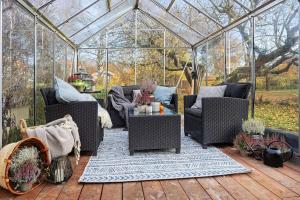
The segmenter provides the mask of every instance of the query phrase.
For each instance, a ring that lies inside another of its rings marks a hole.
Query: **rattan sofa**
[[[119,112],[113,108],[111,101],[111,95],[109,94],[107,98],[107,110],[111,118],[113,124],[113,128],[116,128],[125,127],[125,123],[124,119],[121,118]],[[122,86],[125,98],[126,97],[131,103],[133,100],[133,90],[137,90],[141,88],[140,87],[136,85],[131,85],[133,86]],[[166,107],[175,112],[178,112],[178,96],[177,94],[173,94],[172,99],[170,105],[163,105]]]
[[[96,156],[98,147],[103,138],[104,131],[101,125],[100,119],[97,112],[98,108],[97,102],[75,102],[64,104],[58,102],[55,97],[55,90],[52,88],[44,88],[40,90],[44,100],[45,104],[45,112],[46,122],[49,122],[65,116],[65,115],[70,114],[77,125],[79,130],[80,137],[81,143],[81,150],[86,151],[93,152]]]
[[[235,137],[241,130],[242,125],[242,121],[247,119],[248,117],[249,100],[248,99],[251,84],[247,83],[238,83],[234,84],[230,83],[225,83],[227,86],[224,97],[204,98],[202,100],[202,110],[193,108],[190,107],[196,102],[197,95],[184,96],[184,131],[186,136],[190,135],[196,140],[201,143],[204,148],[211,144],[228,143],[232,143]],[[244,88],[243,94],[240,94],[238,99],[233,93],[238,93],[237,88]]]

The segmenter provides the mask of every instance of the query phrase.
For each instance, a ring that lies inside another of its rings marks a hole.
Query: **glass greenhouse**
[[[1,61],[2,95],[2,132],[0,140],[3,145],[15,140],[18,121],[24,117],[30,126],[44,123],[44,104],[39,89],[52,85],[54,76],[67,80],[73,74],[84,68],[96,81],[96,90],[102,90],[104,97],[112,86],[137,84],[143,79],[151,79],[160,85],[175,86],[179,95],[179,112],[183,110],[183,95],[197,93],[201,85],[215,85],[225,81],[230,82],[252,82],[250,115],[264,121],[267,127],[286,133],[297,139],[299,131],[299,22],[299,2],[295,0],[84,0],[0,0],[1,4]]]

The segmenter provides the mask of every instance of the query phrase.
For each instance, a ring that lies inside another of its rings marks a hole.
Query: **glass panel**
[[[185,43],[186,42],[184,42],[179,38],[172,33],[168,31],[166,31],[166,47],[185,47],[190,48],[190,45]]]
[[[44,8],[39,11],[46,16],[48,18],[56,25],[58,25],[75,14],[89,5],[95,1],[96,0],[67,0],[69,1],[63,0],[56,0]],[[97,5],[95,5],[91,7],[95,6],[94,10],[97,9]],[[89,12],[93,11],[89,8]]]
[[[46,123],[45,116],[44,108],[45,106],[44,101],[40,92],[40,88],[52,87],[53,81],[53,39],[53,35],[52,31],[51,31],[39,23],[37,26],[37,66],[36,75],[37,73],[36,80],[36,123],[37,125]]]
[[[123,0],[110,0],[111,2],[111,7],[113,8],[119,5]],[[104,0],[106,1],[108,0]]]
[[[81,13],[74,18],[72,19],[61,27],[59,28],[68,36],[70,36],[86,26],[91,23],[95,20],[102,16],[108,11],[106,1],[102,1],[103,0],[100,1],[91,7]],[[54,14],[57,15],[56,11]]]
[[[182,0],[176,0],[175,2],[169,11],[171,13],[184,21],[184,22],[204,35],[208,35],[210,33],[214,32],[219,29],[218,25],[210,19],[205,16],[197,11],[197,10]]]
[[[89,37],[95,34],[101,30],[105,27],[112,23],[123,15],[132,10],[132,5],[130,4],[126,1],[118,6],[110,12],[104,15],[98,20],[90,25],[80,32],[73,37],[72,38],[75,42],[75,43],[79,44],[84,40]]]
[[[127,85],[133,85],[135,82],[135,70],[134,53],[134,49],[123,49],[121,50],[109,50],[108,55],[108,90],[112,87],[118,85],[124,86]]]
[[[33,67],[34,53],[34,19],[28,15],[29,14],[15,4],[11,4],[13,5],[3,13],[3,32],[2,61],[3,63],[2,68],[3,72],[2,85],[3,89],[2,98],[2,106],[3,111],[2,116],[2,126],[3,130],[2,144],[4,145],[13,142],[15,142],[20,139],[17,125],[20,119],[25,119],[29,126],[33,125],[33,114],[34,100],[33,91],[34,71]]]
[[[106,46],[106,32],[104,31],[102,31],[100,32],[79,46],[82,48],[105,48]]]
[[[256,69],[256,86],[257,84],[255,107],[255,117],[263,120],[267,126],[272,128],[295,132],[298,132],[299,127],[298,122],[298,65],[299,29],[298,2],[294,0],[288,0],[283,3],[271,9],[255,18],[256,22],[255,43]]]
[[[66,61],[67,45],[65,42],[56,36],[55,39],[55,47],[54,45],[55,51],[55,70],[54,68],[55,76],[56,76],[64,80],[67,80],[66,71]]]
[[[228,39],[227,46],[227,67],[226,71],[227,75],[226,77],[228,82],[251,82],[251,40],[252,36],[251,25],[250,21],[248,21],[230,30],[227,34]]]
[[[74,62],[74,55],[75,57],[74,53],[75,53],[73,48],[67,45],[67,67],[66,69],[65,80],[68,80],[69,76],[71,76],[73,72]]]
[[[28,2],[29,2],[37,8],[38,8],[44,5],[48,2],[50,2],[50,0],[28,0]]]
[[[169,8],[168,7],[172,0],[154,0],[157,2],[165,8]]]
[[[206,13],[213,18],[219,22],[223,25],[226,25],[242,16],[247,13],[247,10],[246,10],[238,4],[232,0],[186,0],[189,2],[194,6],[200,10]]]
[[[207,47],[207,43],[203,45],[198,47],[197,50],[197,56],[196,60],[197,66],[197,75],[198,73],[197,87],[199,90],[200,86],[207,86],[208,84],[207,69],[206,71],[208,63]]]
[[[158,51],[155,49],[138,49],[136,50],[137,74],[137,81],[138,85],[142,80],[151,80],[155,82],[160,85],[163,85],[164,79],[164,75],[163,56],[162,52]]]
[[[105,90],[106,86],[106,50],[94,49],[90,50],[80,50],[79,53],[79,69],[84,69],[89,73],[90,73],[95,81],[95,84],[96,90]]]
[[[151,1],[141,1],[139,5],[140,5],[140,9],[142,10],[149,15],[153,17],[161,23],[171,31],[173,32],[191,44],[195,44],[196,43],[202,39],[202,37],[187,26],[179,21],[171,15]]]
[[[166,73],[165,77],[166,81],[166,85],[169,86],[177,87],[178,101],[178,109],[179,113],[183,113],[183,96],[191,94],[192,86],[192,77],[191,79],[192,66],[191,49],[179,49],[175,48],[173,49],[167,49],[166,52]]]
[[[225,40],[223,35],[213,39],[208,42],[208,56],[207,60],[208,64],[207,65],[207,75],[208,85],[215,85],[224,81],[225,58],[225,43],[224,39]]]
[[[135,12],[132,11],[127,14],[114,22],[106,28],[107,32],[107,46],[108,48],[127,47],[134,47],[135,45]]]
[[[164,47],[164,30],[162,29],[142,29],[138,30],[137,40],[137,44],[139,47],[143,47],[147,48],[149,47],[153,48],[155,47],[160,48]]]

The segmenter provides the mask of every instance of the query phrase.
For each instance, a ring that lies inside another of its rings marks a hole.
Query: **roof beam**
[[[189,2],[185,0],[182,0],[189,5],[200,13],[202,14],[214,22],[221,27],[223,27],[223,25],[215,19],[206,13],[207,12],[202,11]]]
[[[97,31],[93,34],[82,41],[79,42],[78,46],[82,45],[82,44],[90,39],[94,36],[98,34],[98,33],[102,31],[110,25],[110,23],[106,24],[106,25],[102,27]],[[132,10],[128,10],[128,11],[124,13],[114,20],[115,21],[116,21],[130,12]]]
[[[63,40],[73,48],[76,48],[76,45],[62,32],[54,25],[53,25],[51,21],[49,21],[47,17],[46,17],[37,10],[32,4],[25,0],[14,0],[19,4],[25,9],[33,15],[36,16],[39,21],[40,21],[47,27],[52,31],[55,33]]]
[[[55,1],[57,0],[50,0],[50,1],[41,6],[37,9],[39,11],[44,8],[51,4]]]
[[[211,34],[207,37],[203,39],[194,45],[192,46],[195,48],[201,45],[218,36],[222,34],[227,31],[228,31],[245,22],[251,18],[251,17],[255,17],[264,12],[285,1],[286,0],[272,0],[274,1],[269,1],[265,3],[253,10],[247,14],[241,17],[228,25],[217,31]]]
[[[110,12],[111,10],[111,0],[107,0],[107,7]]]
[[[192,46],[192,44],[187,41],[187,40],[180,36],[169,28],[163,24],[158,20],[146,12],[140,9],[138,9],[139,11],[153,20],[165,28],[170,32],[172,33],[182,41],[188,45]]]
[[[171,0],[171,1],[166,10],[169,11],[174,3],[175,1],[176,0]]]
[[[57,24],[58,29],[60,27],[74,18],[80,14],[94,5],[100,1],[101,0],[97,0],[95,1],[83,9],[79,11],[64,21],[58,25]]]
[[[140,0],[136,0],[134,8],[137,9],[138,9],[139,1]]]
[[[243,4],[240,2],[238,1],[240,0],[232,0],[243,8],[248,12],[251,12],[251,10]]]
[[[193,31],[202,36],[202,37],[206,37],[206,35],[205,35],[192,27],[185,22],[181,19],[169,12],[160,4],[155,1],[151,0],[149,1],[151,1],[159,7],[164,10],[173,17],[177,20],[179,21],[188,27]]]

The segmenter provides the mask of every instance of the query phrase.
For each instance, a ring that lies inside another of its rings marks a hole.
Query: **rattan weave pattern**
[[[139,115],[137,116],[129,114],[129,130],[128,128],[129,136],[129,150],[132,155],[135,150],[163,149],[172,148],[176,148],[176,153],[179,153],[181,144],[180,136],[181,118],[179,114],[175,113],[171,115]]]

